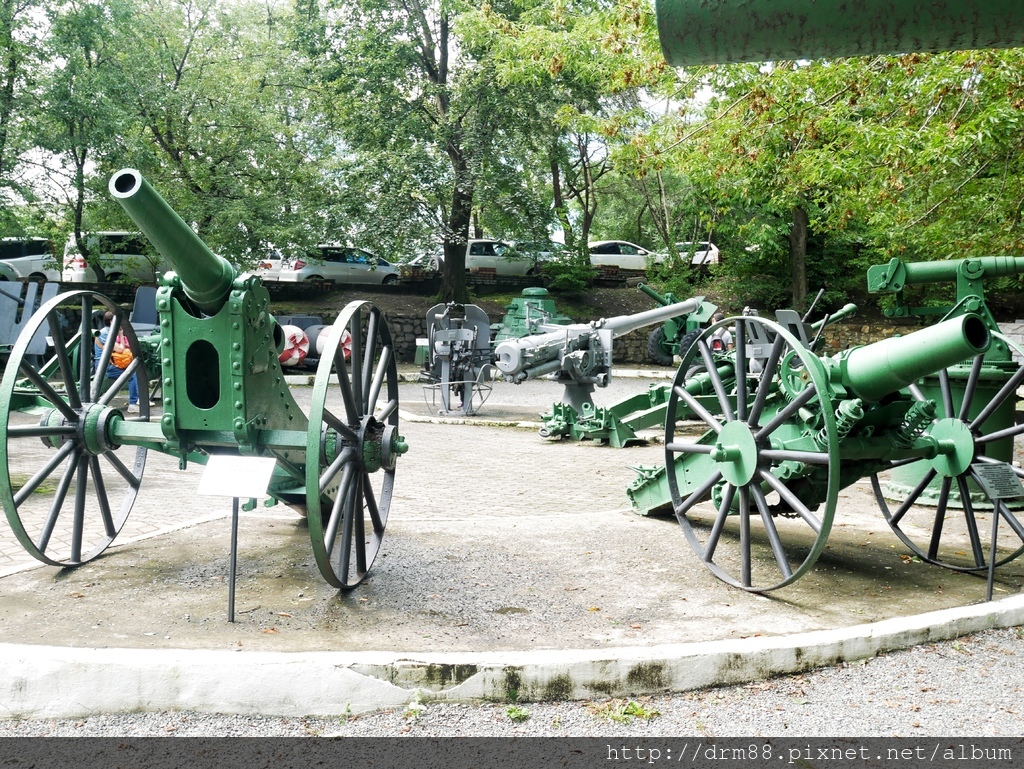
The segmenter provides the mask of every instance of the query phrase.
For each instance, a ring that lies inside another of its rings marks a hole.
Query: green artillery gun
[[[0,461],[4,468],[0,499],[17,539],[33,557],[51,565],[76,566],[97,557],[114,541],[137,498],[149,449],[178,457],[180,467],[221,454],[276,459],[269,494],[306,515],[314,556],[322,576],[334,587],[352,588],[364,578],[380,547],[390,507],[397,459],[408,448],[399,434],[397,371],[391,335],[382,312],[369,302],[350,302],[335,323],[316,374],[308,417],[292,398],[277,360],[284,340],[268,308],[270,297],[258,277],[239,273],[224,259],[213,254],[137,172],[128,168],[113,175],[108,189],[174,269],[161,279],[157,294],[162,414],[151,421],[143,350],[122,309],[108,298],[85,290],[57,296],[39,308],[14,346],[0,388],[7,411],[0,419]],[[112,384],[105,377],[118,329],[126,334],[134,359]],[[27,353],[29,343],[42,328],[51,334],[56,354],[43,366],[34,365]],[[114,316],[107,342],[98,353],[92,341],[91,319],[95,308],[108,309]],[[29,415],[11,407],[13,393],[27,384],[39,391],[39,402]],[[140,414],[128,415],[120,404],[131,376],[138,375]],[[58,313],[67,306],[77,307],[82,321],[77,333],[65,336]],[[350,356],[339,343],[346,330],[351,334]],[[76,364],[69,352],[78,346]]]
[[[930,52],[987,48],[1012,48],[1024,46],[1024,7],[1016,0],[961,0],[955,3],[937,3],[930,0],[860,0],[854,4],[841,0],[733,0],[657,0],[656,9],[662,52],[672,67],[747,61],[753,62],[876,55],[890,53]]]
[[[826,544],[839,489],[867,476],[878,489],[878,474],[924,462],[928,470],[894,511],[882,506],[889,527],[923,560],[965,572],[988,570],[990,591],[993,569],[1024,553],[1024,527],[1004,500],[1020,493],[1021,470],[1010,465],[1014,438],[1024,430],[1011,415],[1023,371],[1002,376],[990,398],[977,396],[988,350],[1014,346],[992,330],[991,317],[967,311],[967,305],[934,327],[823,359],[811,353],[798,329],[750,317],[723,321],[737,325],[733,390],[712,370],[721,413],[717,416],[697,403],[682,385],[691,358],[704,353],[711,327],[688,351],[674,383],[666,421],[666,468],[663,472],[672,509],[696,554],[718,577],[750,591],[766,591],[789,584],[809,570]],[[940,5],[926,0],[869,0],[853,4],[837,0],[752,0],[739,6],[726,0],[657,0],[657,16],[662,49],[671,66],[1024,45],[1024,6],[1014,0],[970,0]],[[899,289],[935,268],[903,270],[895,263],[876,272],[877,284]],[[678,436],[680,404],[697,413],[708,430],[693,442]],[[939,501],[916,523],[918,501],[933,479],[940,479]],[[971,359],[959,404],[955,400],[948,371]],[[661,479],[640,477],[628,491],[638,506]],[[926,376],[935,376],[944,413],[940,417],[937,400],[926,397],[916,382]],[[979,517],[969,480],[985,495],[991,514]],[[952,487],[958,490],[963,512],[949,514]],[[746,361],[759,358],[758,350],[769,357],[756,373]],[[710,517],[702,523],[700,504],[711,499]],[[722,534],[732,526],[739,530],[735,542]],[[984,523],[990,534],[988,555],[984,550]],[[665,497],[652,495],[645,502],[660,502]],[[964,265],[965,276],[978,268]]]
[[[970,362],[950,367],[917,383],[910,391],[919,400],[932,399],[941,406],[937,419],[976,418],[1008,383],[1020,384],[1024,376],[1010,343],[998,334],[999,328],[985,301],[985,280],[1024,274],[1024,258],[988,256],[935,262],[907,263],[895,258],[888,263],[870,267],[867,275],[869,292],[895,294],[895,304],[885,311],[886,316],[900,318],[941,315],[946,318],[957,317],[972,313],[982,318],[994,336],[993,344],[985,355]],[[912,495],[920,504],[947,507],[963,507],[962,495],[966,493],[975,507],[988,507],[986,496],[971,477],[964,486],[951,487],[930,471],[926,463],[913,463],[895,468],[886,483],[875,486],[875,493],[882,511],[889,516],[887,499],[903,500]],[[956,286],[953,302],[943,305],[915,306],[906,304],[904,292],[907,287],[946,283]],[[988,418],[988,431],[1008,431],[1014,426],[1015,402],[1007,397]],[[1012,461],[1012,441],[1004,442],[1002,460]]]
[[[820,358],[807,347],[805,330],[747,316],[722,321],[737,326],[734,386],[728,389],[718,371],[710,371],[719,403],[718,415],[709,412],[685,389],[685,371],[692,357],[705,353],[713,325],[688,352],[673,384],[666,422],[666,467],[661,473],[638,477],[627,492],[636,507],[670,506],[690,544],[705,565],[724,581],[754,592],[786,586],[808,572],[825,546],[834,518],[839,490],[867,476],[877,485],[879,473],[922,460],[947,489],[955,483],[963,490],[969,476],[979,480],[989,466],[1015,475],[1005,460],[1006,446],[1020,429],[990,430],[989,420],[1014,395],[1018,381],[1009,381],[972,417],[969,397],[956,417],[937,419],[936,401],[917,397],[908,390],[922,377],[944,371],[966,359],[982,360],[994,337],[979,315],[965,314],[917,332]],[[983,546],[984,521],[969,502],[956,522],[948,518],[945,506],[931,512],[928,526],[910,520],[918,491],[885,518],[893,529],[923,560],[970,572],[989,568]],[[1002,499],[990,495],[989,501],[1009,527],[994,560],[1004,564],[1024,551],[1024,528]],[[685,436],[679,413],[696,413],[705,430],[696,440]],[[756,358],[766,361],[756,373],[748,362]],[[739,535],[734,539],[722,535],[730,529]]]
[[[701,327],[710,320],[718,308],[713,304],[702,301],[696,312],[666,320],[664,324],[652,330],[647,340],[647,351],[651,360],[659,365],[672,366],[675,358],[685,352],[700,333]],[[676,303],[681,300],[669,291],[661,295],[645,283],[638,283],[637,288],[663,306]]]
[[[531,287],[522,290],[520,297],[514,297],[507,306],[501,323],[491,324],[492,345],[508,339],[514,339],[538,333],[541,326],[562,325],[571,325],[572,318],[559,313],[547,289],[542,287]]]

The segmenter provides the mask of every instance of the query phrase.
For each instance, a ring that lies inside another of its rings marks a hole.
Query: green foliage
[[[132,227],[106,190],[106,180],[118,167],[137,166],[214,249],[243,266],[262,256],[269,243],[292,250],[320,242],[350,242],[399,261],[438,243],[463,241],[473,227],[507,239],[539,241],[559,229],[578,256],[545,267],[552,290],[580,293],[594,277],[584,250],[590,238],[622,238],[674,256],[677,242],[713,240],[724,257],[710,274],[720,303],[731,308],[788,306],[804,271],[808,293],[826,288],[825,306],[835,307],[862,288],[866,266],[897,257],[916,260],[1022,252],[1024,51],[1015,49],[671,69],[661,59],[651,5],[645,0],[532,0],[407,6],[394,0],[299,0],[295,2],[188,0],[24,0],[0,12],[0,234],[46,234],[61,243],[68,232]],[[649,274],[659,288],[684,296],[704,292],[706,277],[672,264]],[[789,244],[795,209],[808,215],[807,252]],[[446,292],[456,291],[463,272],[451,266]],[[938,288],[928,288],[920,302],[942,301]],[[1013,277],[995,288],[1014,291],[1021,281]]]
[[[529,710],[518,705],[509,705],[506,709],[506,715],[511,721],[519,723],[524,722],[530,718],[530,714]]]
[[[591,703],[589,707],[591,713],[599,718],[620,723],[628,723],[634,719],[650,720],[659,716],[661,712],[646,707],[632,700],[625,700],[614,699],[601,703]]]
[[[542,271],[548,281],[547,287],[554,292],[572,295],[579,295],[584,293],[596,275],[596,271],[591,263],[588,251],[581,247],[575,249],[567,250],[557,259],[544,263]]]

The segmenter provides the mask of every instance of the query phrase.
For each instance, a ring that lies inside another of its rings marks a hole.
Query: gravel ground
[[[410,703],[407,708],[347,718],[278,718],[169,712],[98,716],[74,720],[0,720],[0,736],[347,736],[358,737],[413,736],[438,737],[460,736],[665,737],[690,735],[708,737],[968,736],[973,737],[1019,737],[1024,731],[1024,667],[1019,660],[1024,644],[1024,628],[1016,628],[976,634],[952,641],[922,646],[864,661],[743,685],[626,701],[620,700],[500,704]]]

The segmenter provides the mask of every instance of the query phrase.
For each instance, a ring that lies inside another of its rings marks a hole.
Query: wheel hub
[[[368,416],[364,421],[360,434],[362,441],[362,460],[364,468],[368,473],[373,473],[382,469],[390,471],[395,469],[398,458],[409,449],[405,441],[399,434],[396,426],[382,424],[372,416]]]
[[[939,442],[938,455],[930,461],[930,465],[941,477],[956,477],[967,471],[974,458],[975,448],[975,439],[966,423],[956,418],[947,418],[936,423],[929,434]]]
[[[710,454],[711,459],[718,463],[717,468],[728,482],[736,486],[743,486],[751,482],[757,469],[758,450],[755,438],[749,426],[745,422],[734,421],[726,424],[722,429]]]

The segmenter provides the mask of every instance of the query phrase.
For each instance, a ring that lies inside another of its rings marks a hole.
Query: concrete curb
[[[206,712],[292,716],[326,716],[402,707],[417,695],[423,701],[586,699],[596,697],[624,697],[736,684],[858,659],[988,629],[1024,624],[1024,594],[997,601],[839,629],[782,636],[614,649],[452,653],[349,652],[259,653],[220,651],[100,649],[0,644],[4,664],[0,676],[0,713],[8,717],[81,717],[93,714],[184,709]]]

